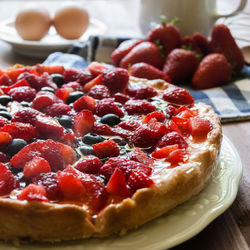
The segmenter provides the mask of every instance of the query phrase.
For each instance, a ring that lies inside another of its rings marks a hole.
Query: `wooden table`
[[[242,160],[244,171],[242,179],[239,186],[238,196],[230,208],[216,219],[206,228],[200,233],[188,241],[174,248],[176,250],[184,249],[201,250],[199,249],[208,250],[247,250],[250,246],[250,152],[250,121],[231,123],[223,125],[223,133],[230,139],[237,149]],[[115,0],[100,1],[96,0],[82,3],[89,10],[92,16],[104,21],[109,27],[106,35],[133,36],[138,36],[140,33],[137,23],[138,1],[132,0],[123,0],[119,1]],[[234,28],[233,33],[241,45],[250,45],[250,23],[249,19],[245,19],[245,15],[250,15],[250,3],[248,3],[245,11],[236,17],[231,19],[230,23]],[[16,63],[30,65],[44,61],[41,59],[26,58],[13,53],[10,46],[0,41],[0,68],[6,68]],[[23,2],[0,1],[0,19],[2,20],[15,14],[20,7],[23,6]],[[60,2],[46,2],[40,1],[39,4],[47,6],[51,9],[55,8]],[[242,24],[239,19],[243,21],[243,26],[247,25],[242,29],[237,28]],[[112,10],[112,14],[108,11]]]

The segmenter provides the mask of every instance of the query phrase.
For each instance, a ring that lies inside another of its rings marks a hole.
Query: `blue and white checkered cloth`
[[[201,91],[190,90],[191,95],[193,96],[196,102],[203,102],[211,105],[221,118],[222,122],[228,122],[244,120],[250,120],[250,66],[245,66],[243,70],[244,76],[239,80],[235,80],[229,84],[222,87],[213,88]],[[109,63],[111,62],[110,57],[111,52],[123,41],[128,38],[123,38],[91,37],[87,42],[74,45],[67,54],[58,52],[51,54],[44,63],[48,65],[62,65],[68,68],[72,67],[79,68],[86,68],[89,61],[95,61]]]

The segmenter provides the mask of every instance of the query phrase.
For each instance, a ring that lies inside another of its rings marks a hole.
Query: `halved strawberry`
[[[186,119],[197,115],[197,113],[191,110],[186,106],[180,106],[182,107],[178,108],[176,112],[178,117],[184,118]]]
[[[73,103],[73,107],[75,111],[79,112],[84,109],[90,110],[90,111],[94,112],[96,104],[96,103],[95,99],[89,96],[82,96]]]
[[[51,169],[49,163],[44,158],[37,156],[30,161],[26,163],[24,167],[23,172],[24,177],[29,179],[40,174],[41,173],[51,172]]]
[[[13,84],[13,83],[10,77],[5,73],[3,73],[0,77],[0,85],[9,86]]]
[[[8,119],[1,116],[0,117],[0,128],[7,124],[11,123],[10,122]]]
[[[187,162],[189,157],[188,158],[188,153],[186,149],[178,149],[173,151],[168,155],[167,160],[174,164]]]
[[[154,185],[154,183],[152,179],[144,173],[136,170],[134,170],[130,175],[128,181],[128,185],[131,189],[135,191],[139,189],[149,187],[153,185]]]
[[[171,152],[179,148],[178,145],[170,145],[168,146],[163,147],[160,149],[156,150],[153,152],[152,153],[152,157],[158,159],[160,159],[167,158]]]
[[[157,118],[155,119],[159,122],[164,122],[166,118],[166,117],[163,113],[159,111],[154,111],[156,112],[152,112],[148,114],[143,118],[142,123],[147,123],[153,118]]]
[[[169,124],[171,129],[176,130],[174,131],[180,132],[180,130],[183,135],[187,135],[187,137],[190,133],[190,120],[188,119],[183,118],[175,116],[173,116]],[[173,125],[174,124],[176,124],[178,128],[179,129],[174,128]]]
[[[87,93],[93,86],[97,85],[102,84],[103,75],[102,74],[95,77],[95,78],[85,84],[83,88],[83,92]]]
[[[70,164],[76,163],[74,162],[77,160],[77,156],[75,152],[72,147],[69,146],[62,143],[57,142],[57,144],[61,152],[62,156],[63,159],[66,166]]]
[[[58,121],[49,116],[45,116],[39,115],[36,118],[35,125],[37,130],[40,135],[41,136],[47,138],[53,138],[58,139],[63,136],[64,132],[64,128],[62,127]]]
[[[109,194],[114,195],[126,197],[129,197],[131,194],[129,189],[127,188],[126,181],[125,177],[123,173],[120,169],[116,168],[109,180],[107,184],[107,188],[106,189]]]
[[[209,132],[211,131],[213,127],[210,121],[207,119],[199,117],[191,117],[190,119],[191,135],[194,137],[198,137],[202,138],[206,137]]]
[[[64,67],[59,65],[53,66],[44,65],[40,64],[37,64],[36,67],[36,71],[40,74],[41,74],[45,72],[49,73],[50,74],[58,73],[59,74],[63,74],[64,70]]]
[[[13,122],[10,124],[4,125],[0,130],[0,131],[4,132],[8,132],[12,137],[13,138],[18,138],[22,139],[26,141],[29,141],[35,138],[37,134],[36,131],[35,127],[33,125],[26,123],[17,122]]]
[[[73,131],[74,131],[76,136],[79,137],[80,137],[86,134],[91,131],[94,125],[95,120],[94,116],[91,111],[87,110],[83,110],[79,113],[78,113],[74,120],[73,127]]]
[[[63,87],[65,88],[61,88],[57,90],[55,94],[57,97],[65,102],[66,102],[67,98],[68,98],[70,93],[74,91],[75,90],[71,87]]]
[[[8,144],[12,141],[12,137],[8,132],[4,132],[0,131],[0,147],[4,146]]]
[[[182,135],[182,134],[175,131],[172,131],[163,136],[159,141],[157,145],[157,146],[161,148],[167,146],[172,145],[176,145],[176,143],[179,147],[180,148],[187,148],[188,146],[188,144]]]
[[[120,151],[118,145],[112,140],[108,140],[95,144],[92,145],[94,150],[94,152],[99,158],[110,157],[118,156],[120,153]]]
[[[7,166],[1,163],[0,164],[0,196],[9,194],[12,190],[19,187],[19,183],[18,181],[11,172]]]
[[[17,199],[21,200],[34,201],[39,201],[39,202],[43,201],[47,202],[48,200],[46,196],[46,190],[41,186],[33,184],[30,184],[26,187],[25,187],[17,197]]]
[[[148,166],[152,165],[154,161],[152,158],[148,157],[148,155],[141,150],[142,149],[137,148],[135,149],[130,153],[130,158],[129,156],[130,160],[131,160],[141,163]]]
[[[107,70],[107,67],[104,65],[100,63],[93,61],[95,62],[92,62],[88,65],[87,70],[89,70],[91,73],[92,74],[95,76],[97,76],[103,73]]]
[[[80,171],[84,173],[91,174],[98,174],[100,169],[101,168],[103,164],[99,158],[95,156],[91,155],[87,156],[84,156],[86,157],[82,158],[74,164],[74,167]]]
[[[22,79],[20,80],[14,84],[8,87],[2,86],[1,86],[5,94],[6,94],[12,89],[18,87],[22,87],[27,86],[25,87],[30,87],[29,83],[24,79]]]

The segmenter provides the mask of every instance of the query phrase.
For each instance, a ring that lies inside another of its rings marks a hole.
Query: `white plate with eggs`
[[[10,44],[15,52],[22,55],[33,57],[47,57],[51,53],[58,51],[66,51],[76,42],[83,42],[87,40],[90,35],[101,35],[107,30],[107,26],[102,22],[98,19],[90,18],[88,27],[84,34],[80,38],[76,40],[67,40],[58,35],[54,27],[55,26],[51,26],[49,31],[47,35],[43,37],[40,41],[33,41],[23,40],[18,34],[15,28],[15,19],[9,19],[5,20],[0,23],[0,39]]]

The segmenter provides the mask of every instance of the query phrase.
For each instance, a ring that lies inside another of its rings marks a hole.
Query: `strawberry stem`
[[[180,22],[180,19],[177,17],[176,17],[169,22],[174,25]]]
[[[166,25],[167,24],[167,20],[165,15],[161,15],[160,17],[161,23],[162,25]]]

